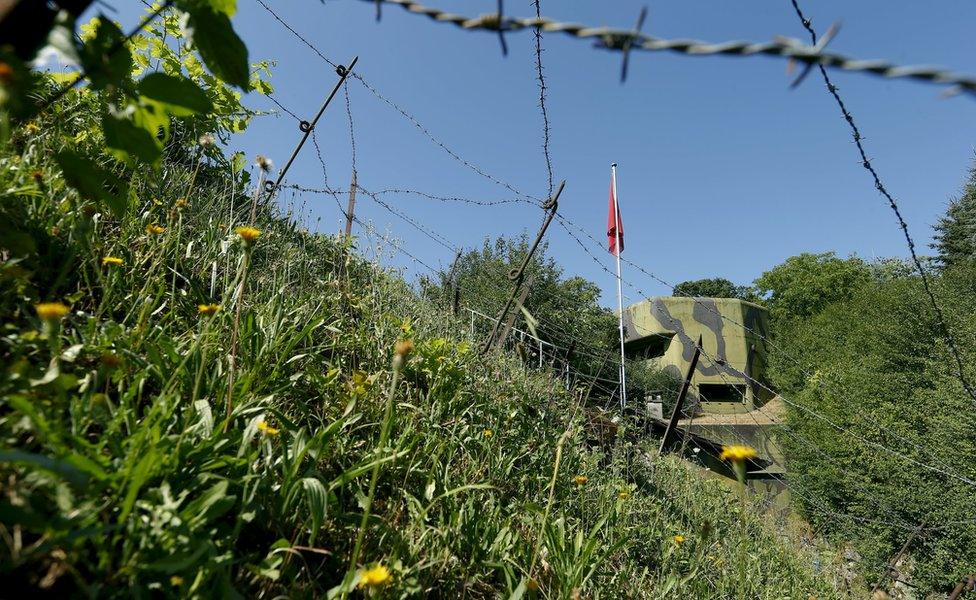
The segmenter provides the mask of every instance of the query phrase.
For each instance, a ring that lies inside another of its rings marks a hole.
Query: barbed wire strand
[[[976,77],[954,73],[942,67],[922,66],[901,66],[882,60],[861,60],[809,46],[795,39],[782,38],[769,42],[758,43],[745,41],[733,41],[713,43],[690,39],[665,39],[629,30],[587,26],[582,24],[557,21],[546,17],[521,18],[507,17],[499,19],[497,14],[487,14],[472,18],[429,7],[412,0],[363,0],[370,2],[378,1],[399,6],[411,13],[426,16],[438,23],[449,23],[467,31],[480,30],[496,32],[499,28],[514,32],[529,28],[539,28],[545,32],[562,33],[574,38],[596,40],[598,47],[615,51],[623,51],[628,47],[649,51],[668,51],[689,56],[710,56],[717,55],[745,57],[762,55],[790,59],[808,64],[818,64],[851,72],[868,74],[889,79],[910,79],[927,83],[952,86],[968,92],[976,92]]]
[[[316,54],[333,68],[337,68],[338,64],[332,61],[327,57],[305,38],[294,29],[262,0],[256,0],[269,14],[296,37]]]
[[[929,276],[916,251],[916,246],[903,216],[895,199],[882,182],[878,173],[867,156],[863,143],[863,137],[852,115],[840,95],[837,87],[831,80],[823,64],[817,64],[819,70],[826,86],[849,126],[855,144],[860,155],[862,167],[871,175],[876,189],[887,201],[896,218],[907,244],[912,261],[919,273],[924,290],[936,317],[938,326],[954,359],[958,379],[967,393],[976,401],[976,391],[967,379],[961,354],[946,322],[942,308],[937,301],[931,288]],[[805,16],[797,0],[790,0],[796,14],[809,34],[813,44],[817,43],[818,37],[810,19]]]
[[[550,153],[550,126],[546,102],[546,93],[547,89],[542,60],[542,28],[535,27],[535,53],[537,77],[539,88],[539,104],[543,122],[543,149],[548,177],[548,190],[547,197],[553,197],[553,171]],[[541,18],[541,11],[540,0],[534,0],[534,4],[537,18]]]
[[[542,201],[536,197],[523,193],[512,185],[488,173],[476,165],[464,159],[456,152],[435,136],[415,117],[388,97],[384,95],[366,80],[360,72],[354,72],[350,75],[366,88],[372,95],[392,108],[409,121],[424,135],[433,143],[439,147],[456,161],[489,181],[510,191],[520,198],[536,206],[541,206]],[[323,60],[335,68],[335,64],[330,60],[310,42],[279,16],[262,0],[256,0],[260,5],[299,40]]]

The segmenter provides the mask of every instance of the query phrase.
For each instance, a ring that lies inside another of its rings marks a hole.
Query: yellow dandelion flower
[[[188,200],[184,197],[180,197],[182,198],[177,199],[175,203],[175,207],[179,208],[184,207],[188,205]]]
[[[30,133],[36,133],[40,128],[38,124],[32,121],[30,122],[29,122],[25,125],[25,129]]]
[[[489,438],[493,437],[494,433],[492,429],[485,429],[483,433],[483,434],[485,438]]]
[[[198,310],[199,314],[208,316],[216,313],[221,309],[221,305],[217,304],[198,304]]]
[[[755,449],[749,446],[741,445],[732,445],[730,446],[724,446],[721,454],[720,459],[724,461],[730,461],[734,463],[740,463],[746,461],[744,460],[755,458],[757,454]]]
[[[373,567],[362,571],[358,585],[359,588],[372,587],[376,587],[384,585],[390,582],[392,576],[388,568],[382,564],[378,564]]]
[[[576,475],[573,480],[576,484],[580,486],[584,485],[588,481],[588,477],[584,475]]]
[[[170,576],[170,584],[175,587],[182,586],[184,582],[183,578],[177,575]]]
[[[279,435],[280,431],[279,429],[271,427],[268,423],[262,420],[257,423],[257,429],[263,433],[268,436],[275,436]]]
[[[124,260],[119,257],[110,256],[106,256],[102,258],[102,265],[104,266],[108,265],[115,266],[121,266],[124,264]]]
[[[146,233],[152,235],[157,235],[161,234],[165,231],[165,227],[163,227],[157,224],[153,223],[146,226]]]
[[[50,321],[56,321],[66,316],[70,309],[62,303],[58,302],[50,302],[48,303],[40,303],[35,305],[35,310],[40,318]]]
[[[262,233],[259,229],[248,226],[240,226],[235,229],[235,233],[248,245],[252,244]]]
[[[684,544],[683,543],[687,540],[684,536],[679,534],[674,536],[673,537],[674,542],[678,545]]]
[[[621,500],[626,500],[630,498],[630,492],[625,490],[624,491],[620,491],[618,494],[618,498]]]

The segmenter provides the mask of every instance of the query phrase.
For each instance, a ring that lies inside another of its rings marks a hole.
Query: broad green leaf
[[[77,191],[84,198],[105,203],[118,216],[123,216],[126,212],[128,207],[126,186],[116,175],[100,166],[93,161],[71,150],[66,149],[59,152],[55,157],[62,170],[66,182]]]
[[[99,90],[111,85],[127,88],[133,67],[133,60],[130,52],[124,43],[124,36],[120,29],[110,20],[101,15],[96,26],[95,36],[81,47],[79,54],[82,66],[86,69],[93,89]]]
[[[195,0],[183,0],[178,3],[179,7],[188,13],[189,18],[187,24],[188,34],[207,67],[222,80],[243,90],[249,90],[249,68],[247,48],[235,32],[226,13],[216,11],[208,4]]]
[[[314,544],[321,524],[326,515],[328,499],[328,494],[322,482],[318,479],[311,477],[301,479],[302,485],[309,512],[312,519],[310,537],[310,544]]]
[[[186,78],[156,72],[148,75],[141,80],[138,85],[138,90],[141,95],[154,100],[165,105],[170,114],[177,116],[187,116],[195,114],[209,114],[213,109],[213,105],[205,92],[192,81]]]
[[[150,98],[143,97],[135,108],[133,115],[133,120],[135,124],[149,132],[157,138],[162,147],[169,138],[170,122],[170,114],[167,109],[167,106]]]
[[[102,126],[106,144],[112,154],[120,161],[131,163],[136,159],[147,163],[154,164],[162,157],[162,145],[155,134],[155,130],[151,131],[137,123],[134,118],[135,107],[131,107],[125,111],[118,111],[110,109],[104,112],[102,118]]]

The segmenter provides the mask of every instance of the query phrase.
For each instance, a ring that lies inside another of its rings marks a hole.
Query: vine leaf
[[[187,78],[156,72],[148,75],[139,82],[137,89],[141,96],[152,99],[165,105],[168,112],[174,116],[189,116],[195,114],[208,114],[214,109],[213,105],[205,92],[192,81]]]
[[[188,34],[207,67],[222,80],[245,91],[250,90],[248,52],[245,45],[235,32],[226,11],[228,2],[215,0],[180,0],[177,5],[188,14],[187,29]],[[220,10],[214,8],[216,2]]]

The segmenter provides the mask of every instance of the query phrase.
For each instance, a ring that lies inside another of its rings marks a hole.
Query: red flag
[[[616,192],[613,179],[611,179],[609,195],[609,203],[607,225],[607,232],[609,251],[613,255],[618,255],[617,244],[618,232],[619,234],[619,250],[624,251],[624,231],[620,214],[619,208],[616,201]]]

